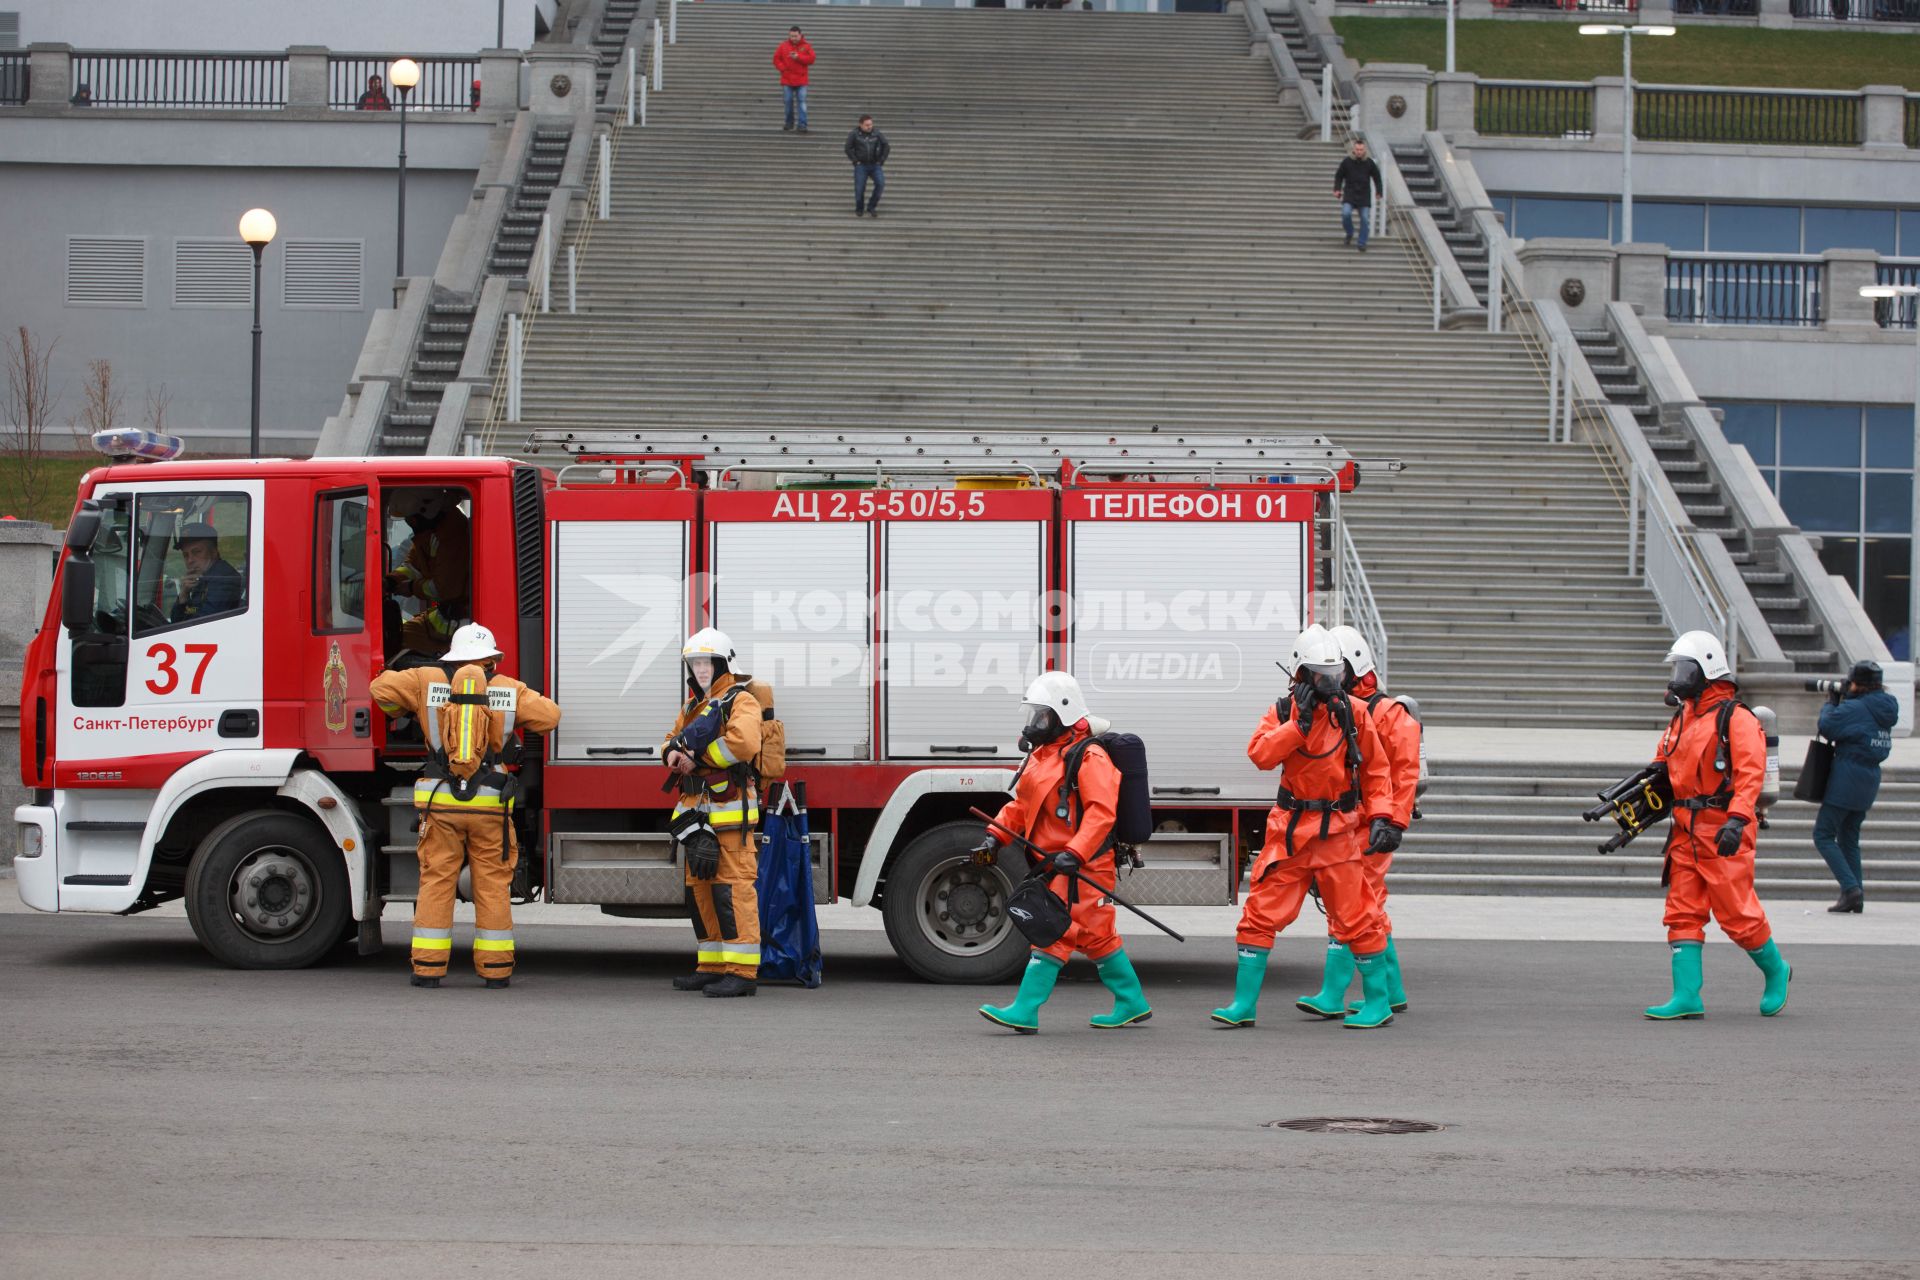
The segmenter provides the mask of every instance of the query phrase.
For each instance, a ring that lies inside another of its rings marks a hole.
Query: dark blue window
[[[1913,411],[1905,407],[1869,407],[1866,411],[1866,462],[1868,467],[1909,469],[1913,468],[1913,439],[1915,416]]]
[[[1912,209],[1903,209],[1899,215],[1899,231],[1900,239],[1898,251],[1902,257],[1920,258],[1920,210]]]
[[[1643,202],[1636,201],[1634,209],[1634,238],[1639,242],[1665,244],[1672,250],[1686,252],[1703,251],[1706,246],[1705,223],[1705,205],[1693,203]],[[1616,214],[1615,239],[1622,233]]]
[[[1796,206],[1713,204],[1709,214],[1708,247],[1714,253],[1747,253],[1792,254],[1801,252],[1800,220],[1802,211]]]
[[[1911,525],[1912,479],[1910,475],[1886,474],[1867,474],[1865,484],[1865,531],[1871,533],[1908,533]]]
[[[1598,200],[1517,197],[1514,202],[1512,234],[1527,239],[1550,237],[1609,239],[1609,212],[1607,202]]]
[[[1780,461],[1782,465],[1833,468],[1843,467],[1856,468],[1861,465],[1861,413],[1857,406],[1782,404],[1780,416]]]
[[[1730,403],[1712,406],[1724,410],[1723,433],[1731,443],[1745,446],[1758,466],[1769,467],[1777,461],[1775,436],[1776,406],[1772,404]]]
[[[1804,472],[1784,470],[1780,473],[1779,498],[1786,515],[1797,525],[1808,531],[1854,532],[1860,529],[1860,474],[1856,472]]]
[[[1843,208],[1808,206],[1805,211],[1804,251],[1811,254],[1830,249],[1870,249],[1885,255],[1894,255],[1896,248],[1896,211],[1889,209]]]

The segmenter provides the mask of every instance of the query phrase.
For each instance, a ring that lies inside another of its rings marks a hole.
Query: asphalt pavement
[[[784,1277],[957,1275],[1467,1277],[1909,1277],[1920,1273],[1920,1125],[1914,1117],[1918,954],[1912,947],[1800,943],[1790,1004],[1779,1019],[1758,1017],[1759,973],[1730,945],[1708,948],[1705,1021],[1649,1024],[1637,1009],[1666,995],[1665,950],[1656,943],[1403,939],[1411,1009],[1383,1031],[1363,1033],[1300,1017],[1289,998],[1317,986],[1320,943],[1307,932],[1281,939],[1256,1028],[1216,1030],[1205,1019],[1232,984],[1230,940],[1129,939],[1156,1015],[1141,1027],[1103,1034],[1084,1023],[1108,1001],[1083,960],[1069,968],[1035,1038],[997,1030],[972,1011],[996,990],[928,986],[909,977],[873,930],[829,931],[827,984],[720,1003],[666,988],[687,963],[683,935],[658,929],[523,923],[520,974],[509,992],[486,992],[464,972],[439,992],[406,985],[404,928],[389,921],[387,953],[290,973],[230,972],[207,959],[180,918],[93,919],[0,914],[0,1274],[11,1277],[612,1276],[769,1274]],[[1393,1118],[1445,1126],[1408,1135],[1296,1132],[1271,1123],[1321,1117]]]

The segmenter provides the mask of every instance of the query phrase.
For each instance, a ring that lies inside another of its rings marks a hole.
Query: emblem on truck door
[[[325,702],[325,726],[331,732],[343,732],[347,726],[347,673],[338,642],[331,644],[328,660],[323,673],[323,691]]]

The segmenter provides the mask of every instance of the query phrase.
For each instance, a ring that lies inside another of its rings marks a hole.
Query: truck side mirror
[[[65,546],[71,553],[84,554],[91,549],[97,536],[102,518],[101,504],[97,500],[88,499],[82,501],[78,510],[72,518],[65,536]]]
[[[83,555],[69,555],[62,569],[62,621],[72,637],[82,638],[94,635],[99,631],[95,611],[96,565]]]

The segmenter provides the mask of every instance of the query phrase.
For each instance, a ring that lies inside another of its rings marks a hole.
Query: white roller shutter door
[[[973,523],[894,522],[886,528],[887,609],[885,695],[888,756],[950,759],[1018,756],[1019,697],[1040,669],[1039,617],[1044,554],[1043,525],[1028,521],[989,521]]]
[[[1282,692],[1282,675],[1274,663],[1286,655],[1301,625],[1306,525],[1300,523],[1129,521],[1083,521],[1072,525],[1071,572],[1076,611],[1071,662],[1093,712],[1111,719],[1116,730],[1138,733],[1146,743],[1156,802],[1270,797],[1274,782],[1246,759],[1245,746],[1264,708]]]
[[[871,529],[866,523],[722,522],[713,523],[712,622],[734,641],[745,669],[773,686],[790,754],[796,761],[870,759],[872,742],[871,585]]]
[[[683,567],[687,564],[687,524],[679,521],[594,522],[572,521],[554,525],[555,618],[552,643],[555,688],[548,693],[562,706],[563,719],[549,746],[555,759],[638,763],[658,760],[653,751],[667,735],[685,696],[679,654],[688,629]],[[612,752],[609,748],[649,748],[644,754]]]

